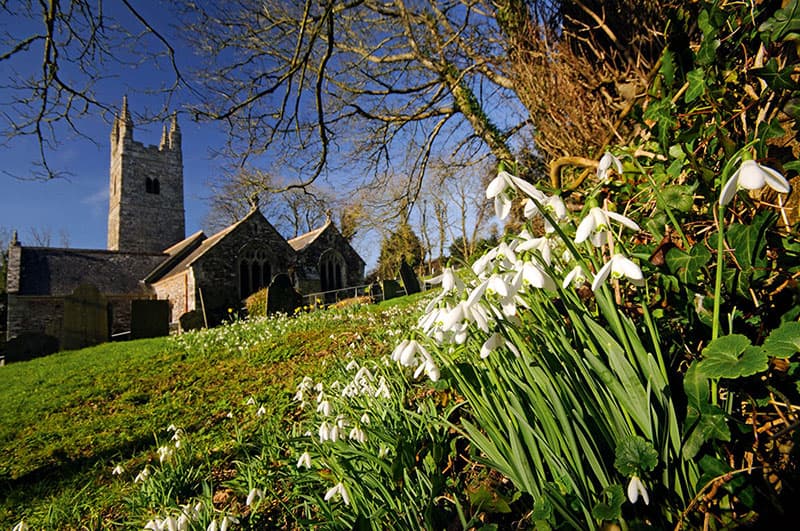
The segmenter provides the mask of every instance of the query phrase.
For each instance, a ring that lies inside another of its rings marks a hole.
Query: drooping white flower
[[[565,289],[572,284],[579,286],[583,284],[587,279],[587,277],[581,265],[577,265],[564,277],[562,284],[562,288]]]
[[[366,440],[366,436],[365,432],[358,427],[353,427],[349,433],[348,438],[351,440],[355,440],[360,443],[364,443]]]
[[[349,505],[350,501],[349,496],[341,481],[333,487],[327,491],[324,497],[325,502],[340,496],[345,505]]]
[[[753,160],[745,160],[724,185],[720,194],[719,205],[727,205],[734,197],[738,189],[756,190],[762,188],[766,185],[779,193],[788,194],[792,188],[789,183],[781,173],[769,167],[760,164]]]
[[[114,467],[112,471],[112,475],[122,475],[125,471],[121,464],[119,464]]]
[[[642,482],[638,476],[632,476],[627,488],[627,493],[629,501],[633,504],[637,502],[640,495],[646,506],[649,505],[649,496],[647,491]]]
[[[238,524],[239,520],[235,517],[228,515],[224,515],[220,522],[219,531],[227,531],[229,527],[233,524]]]
[[[317,413],[321,413],[324,416],[330,416],[331,412],[331,408],[330,403],[328,400],[322,400],[319,404],[316,410]]]
[[[435,277],[431,278],[428,282],[432,284],[442,284],[442,293],[445,294],[454,291],[458,293],[462,292],[464,288],[464,283],[455,273],[451,267],[445,267],[441,274]]]
[[[545,196],[543,200],[538,200],[539,205],[531,199],[526,199],[524,206],[524,215],[528,220],[540,215],[544,218],[545,233],[552,233],[555,229],[549,219],[543,215],[542,211],[546,212],[550,218],[557,222],[567,218],[567,210],[566,205],[561,197],[555,196]]]
[[[147,521],[144,527],[145,530],[158,531],[162,531],[162,521],[158,518]],[[13,531],[18,531],[16,526]],[[23,529],[28,530],[27,526]]]
[[[209,524],[206,529],[206,531],[218,531],[218,525],[216,521],[217,520],[212,520]]]
[[[30,527],[26,524],[24,520],[22,520],[16,524],[12,529],[12,531],[28,531]]]
[[[601,158],[598,164],[597,173],[598,180],[605,183],[608,179],[608,173],[612,166],[612,164],[618,175],[622,175],[623,173],[622,162],[615,156],[607,151]]]
[[[360,422],[365,425],[369,425],[370,423],[370,419],[369,415],[365,412],[360,418]]]
[[[519,268],[517,275],[521,281],[521,287],[530,287],[542,289],[555,290],[556,288],[556,284],[550,276],[538,266],[531,262],[524,262]]]
[[[302,454],[298,460],[296,467],[298,468],[302,468],[311,469],[311,456],[307,451]]]
[[[378,387],[373,395],[377,398],[383,398],[388,400],[391,396],[391,394],[386,381],[384,377],[381,377],[379,383]]]
[[[246,500],[246,506],[251,506],[255,501],[263,499],[264,493],[262,489],[258,488],[253,488],[249,493]]]
[[[162,521],[160,529],[168,531],[178,531],[178,521],[172,516],[168,516]]]
[[[596,291],[601,284],[610,276],[615,279],[626,278],[635,285],[639,286],[644,284],[643,274],[640,268],[633,262],[621,254],[617,253],[609,259],[609,261],[599,270],[592,283],[592,290]]]
[[[589,239],[595,247],[601,247],[605,241],[611,220],[616,221],[627,227],[637,231],[641,229],[635,222],[623,215],[597,207],[593,207],[579,225],[576,232],[575,241],[578,244]]]
[[[246,405],[247,405],[253,406],[251,405],[256,405],[256,402],[254,398],[252,397],[251,397],[247,400]]]
[[[323,421],[318,429],[318,435],[321,443],[330,440],[330,434],[331,428],[327,421]]]
[[[483,359],[487,358],[491,353],[499,347],[505,343],[504,339],[502,335],[496,332],[495,332],[484,342],[480,350],[480,357]]]
[[[143,470],[138,473],[134,480],[134,483],[138,483],[138,482],[146,480],[149,476],[150,475],[150,471],[148,466],[146,466]]]
[[[172,457],[174,450],[172,447],[166,446],[162,446],[158,448],[159,459],[160,463],[162,463]]]
[[[256,413],[257,416],[260,417],[266,414],[266,409],[264,405],[260,406]]]

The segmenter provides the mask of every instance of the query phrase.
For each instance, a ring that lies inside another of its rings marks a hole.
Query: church
[[[134,126],[124,98],[121,111],[114,119],[111,135],[107,250],[88,250],[24,246],[15,235],[9,247],[7,286],[8,295],[7,340],[26,334],[41,334],[57,339],[62,338],[65,301],[80,287],[91,286],[107,301],[108,323],[110,335],[130,331],[133,301],[160,299],[168,302],[170,322],[175,325],[183,314],[195,310],[203,311],[209,323],[219,322],[230,308],[240,309],[245,298],[269,284],[277,274],[287,273],[297,291],[304,294],[335,290],[363,284],[365,263],[329,219],[324,225],[296,238],[285,240],[255,206],[241,220],[208,237],[202,230],[186,237],[185,228],[181,134],[176,115],[172,116],[169,126],[164,125],[159,146],[147,146],[134,140]]]

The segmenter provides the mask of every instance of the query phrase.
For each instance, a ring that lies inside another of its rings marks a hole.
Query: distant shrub
[[[264,288],[249,296],[245,301],[245,307],[246,307],[248,316],[258,317],[266,315],[266,306],[268,288]]]

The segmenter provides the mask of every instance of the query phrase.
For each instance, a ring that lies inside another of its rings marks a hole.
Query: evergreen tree
[[[401,262],[405,261],[411,266],[415,268],[421,263],[424,255],[424,250],[419,238],[407,222],[402,222],[395,231],[382,241],[378,264],[378,276],[381,278],[395,278],[398,274]]]

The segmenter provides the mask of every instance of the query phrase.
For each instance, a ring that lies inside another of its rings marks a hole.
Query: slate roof
[[[159,271],[160,275],[148,275],[147,282],[154,282],[183,272],[206,253],[211,249],[227,235],[256,213],[258,210],[254,209],[243,218],[235,223],[206,238],[192,251],[171,267],[167,268],[166,271]],[[166,251],[177,247],[186,248],[185,239],[183,242],[179,242]],[[201,232],[190,236],[187,240],[205,235]]]
[[[324,225],[318,228],[292,239],[288,240],[289,245],[296,251],[299,252],[306,248],[314,242],[331,224],[331,220],[329,218]]]
[[[40,295],[63,296],[71,294],[78,286],[84,283],[94,284],[103,294],[118,294],[133,293],[142,289],[142,281],[148,273],[165,260],[166,255],[159,253],[127,253],[114,251],[70,249],[35,247],[21,247],[19,295]]]

